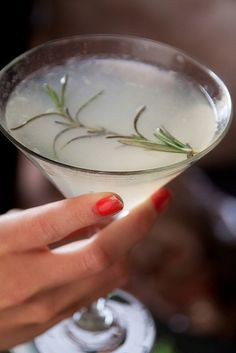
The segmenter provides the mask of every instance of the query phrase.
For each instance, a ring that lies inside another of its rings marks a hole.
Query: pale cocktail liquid
[[[178,73],[162,69],[151,65],[129,60],[105,58],[89,58],[85,60],[74,58],[61,65],[46,68],[33,74],[15,88],[9,100],[6,111],[6,120],[9,131],[19,142],[40,155],[67,165],[100,172],[130,172],[165,167],[186,159],[186,155],[182,154],[154,151],[132,146],[126,146],[120,143],[118,138],[107,139],[105,135],[78,139],[66,144],[76,137],[86,135],[86,128],[74,128],[63,134],[57,139],[56,148],[56,156],[53,150],[53,142],[56,135],[66,127],[54,121],[64,122],[63,118],[52,115],[38,119],[17,130],[10,130],[33,116],[47,112],[56,111],[53,102],[42,87],[46,83],[60,93],[60,79],[66,74],[68,78],[65,96],[65,103],[71,115],[74,116],[79,107],[91,97],[102,91],[100,95],[83,109],[79,117],[82,124],[98,129],[102,127],[121,135],[130,135],[135,134],[134,125],[134,118],[137,111],[142,106],[147,107],[138,121],[138,128],[142,135],[151,140],[155,140],[153,134],[157,128],[163,126],[173,135],[181,141],[190,145],[196,151],[200,152],[210,145],[216,132],[216,115],[213,104],[204,89]],[[38,160],[41,167],[62,192],[66,196],[74,196],[82,193],[94,191],[114,191],[122,195],[130,207],[145,198],[156,188],[163,184],[175,175],[161,173],[157,182],[157,175],[151,174],[147,176],[124,176],[120,179],[113,175],[104,175],[97,173],[84,173],[69,169],[62,169],[56,165]]]

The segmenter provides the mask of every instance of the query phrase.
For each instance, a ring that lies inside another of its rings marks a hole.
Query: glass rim
[[[229,111],[227,124],[226,125],[218,137],[207,147],[193,156],[191,156],[182,161],[161,167],[127,171],[114,171],[84,168],[72,165],[52,159],[35,152],[13,137],[3,126],[0,118],[0,130],[12,143],[32,157],[37,158],[49,163],[68,169],[85,173],[94,174],[124,176],[128,176],[143,175],[162,172],[169,172],[184,169],[189,165],[203,157],[216,147],[225,136],[228,131],[233,117],[232,100],[228,89],[220,77],[205,65],[191,55],[188,54],[184,51],[174,46],[148,38],[133,35],[117,34],[82,34],[80,35],[76,35],[64,37],[47,41],[32,48],[26,51],[12,60],[4,67],[0,71],[0,81],[1,78],[7,70],[13,67],[23,59],[32,54],[46,47],[51,47],[55,45],[72,42],[77,42],[85,40],[109,40],[133,42],[136,41],[140,43],[150,43],[156,46],[172,51],[174,51],[191,61],[191,63],[197,66],[209,76],[211,76],[216,83],[222,88],[227,99],[228,109]]]

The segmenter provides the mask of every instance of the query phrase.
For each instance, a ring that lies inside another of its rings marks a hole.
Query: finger
[[[63,239],[50,245],[50,249],[55,249],[60,247],[64,245],[72,243],[82,239],[87,239],[89,238],[99,231],[104,228],[113,221],[114,221],[113,217],[105,217],[105,219],[101,220],[102,221],[98,223],[87,227],[84,227],[70,234]]]
[[[87,239],[94,235],[99,229],[100,228],[99,225],[95,224],[87,227],[84,227],[70,234],[63,239],[54,243],[50,245],[50,249],[56,249],[63,246],[79,241],[84,240],[82,239]]]
[[[131,212],[128,216],[113,223],[103,230],[93,243],[95,252],[98,247],[103,255],[104,253],[107,257],[115,260],[126,253],[134,247],[139,241],[148,236],[151,229],[155,223],[159,214],[163,212],[169,202],[171,197],[170,192],[164,188],[155,193],[145,202]]]
[[[16,213],[0,217],[1,243],[6,244],[9,248],[17,250],[25,250],[45,246],[58,241],[70,234],[83,227],[89,226],[97,222],[102,218],[118,212],[123,208],[123,204],[120,198],[116,195],[109,193],[99,193],[97,194],[85,195],[75,198],[64,200]]]
[[[81,281],[75,281],[63,286],[49,290],[43,291],[20,305],[17,305],[11,308],[2,310],[0,314],[0,333],[7,326],[12,327],[14,326],[19,327],[25,325],[43,324],[54,319],[56,317],[69,308],[76,305],[81,302],[93,300],[93,296],[95,292],[101,292],[101,290],[109,286],[113,289],[122,283],[123,284],[127,281],[128,273],[126,262],[126,258],[122,262],[115,264],[100,275],[93,276]],[[12,317],[14,317],[14,324],[13,326]]]
[[[123,285],[127,282],[128,274],[127,267],[123,260],[123,263],[116,264],[99,275],[93,276],[80,281],[76,281],[44,293],[33,298],[24,310],[26,318],[31,318],[30,323],[43,323],[51,320],[67,309],[81,302],[88,301],[92,301],[94,293],[99,291],[99,293],[107,287],[115,288],[122,283]],[[105,295],[108,292],[104,292]]]
[[[22,211],[22,209],[14,208],[15,209],[9,209],[11,210],[7,211],[7,214],[12,214],[17,213]]]
[[[162,189],[152,197],[125,217],[113,222],[105,228],[94,237],[85,243],[85,245],[76,251],[68,253],[49,254],[42,265],[45,266],[44,273],[49,268],[53,268],[52,278],[50,279],[52,283],[60,283],[63,279],[72,280],[76,278],[80,279],[92,274],[102,271],[108,267],[120,257],[124,255],[137,243],[148,234],[155,222],[158,214],[163,210],[170,198],[170,194],[166,189]]]
[[[64,310],[52,319],[43,323],[31,324],[25,324],[24,326],[20,326],[15,324],[15,318],[14,314],[11,318],[11,323],[9,326],[5,326],[2,331],[3,337],[5,339],[1,339],[0,346],[1,351],[7,350],[9,347],[18,345],[24,341],[31,341],[35,337],[41,334],[57,324],[63,320],[72,316],[75,312],[79,311],[83,307],[85,307],[99,298],[104,297],[109,293],[115,288],[122,286],[123,282],[123,279],[114,284],[115,283],[109,283],[105,286],[98,289],[91,294],[89,298],[84,298],[81,300],[79,300],[70,307]]]

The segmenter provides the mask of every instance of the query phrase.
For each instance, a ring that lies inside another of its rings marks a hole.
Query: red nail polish
[[[110,195],[103,198],[96,203],[95,209],[96,213],[102,216],[106,216],[114,214],[122,210],[124,205],[123,204],[122,200],[117,196],[115,195]]]
[[[163,188],[161,189],[160,189],[151,196],[151,199],[155,207],[158,212],[162,212],[165,209],[169,202],[171,198],[171,195],[167,188]]]

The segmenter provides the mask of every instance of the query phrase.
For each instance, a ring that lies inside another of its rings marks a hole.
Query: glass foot
[[[116,290],[107,301],[106,306],[112,313],[113,321],[111,326],[107,330],[89,331],[85,330],[79,327],[76,322],[76,317],[65,320],[34,340],[34,346],[38,352],[43,353],[107,353],[111,352],[124,353],[130,352],[141,353],[147,353],[151,352],[155,339],[155,328],[153,320],[148,310],[135,298],[131,295],[121,290]]]
[[[115,350],[122,345],[125,340],[126,336],[126,328],[123,328],[121,323],[115,320],[114,320],[111,326],[107,329],[103,331],[87,331],[78,327],[75,323],[71,322],[67,327],[67,334],[79,348],[78,352],[110,352]]]

